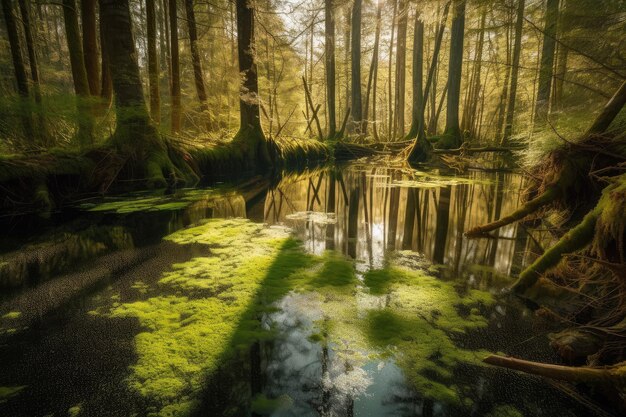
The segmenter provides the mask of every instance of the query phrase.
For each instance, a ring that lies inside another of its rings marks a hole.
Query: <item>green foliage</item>
[[[0,386],[0,404],[4,403],[5,402],[12,397],[18,395],[20,391],[27,387],[25,386]]]

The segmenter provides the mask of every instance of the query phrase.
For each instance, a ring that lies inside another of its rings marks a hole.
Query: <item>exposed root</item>
[[[528,202],[511,214],[491,223],[473,228],[465,233],[466,236],[471,238],[482,237],[486,235],[490,232],[523,219],[536,212],[540,209],[556,201],[561,196],[560,188],[556,186],[550,186],[542,194]]]

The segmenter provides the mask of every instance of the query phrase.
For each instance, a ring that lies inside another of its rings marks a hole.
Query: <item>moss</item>
[[[17,311],[12,311],[7,313],[2,316],[3,319],[7,319],[11,320],[18,319],[22,314],[21,312]]]
[[[87,203],[80,205],[80,209],[93,212],[114,212],[120,214],[124,214],[149,211],[175,211],[183,209],[187,207],[193,202],[199,201],[215,195],[211,190],[181,190],[177,194],[171,195],[158,195],[133,194],[126,197],[112,199],[112,201],[107,201],[99,203]]]
[[[68,417],[78,417],[81,413],[82,409],[82,405],[80,404],[77,405],[72,407],[68,409]]]
[[[5,402],[12,397],[13,397],[19,394],[19,392],[23,390],[27,386],[0,386],[0,404],[4,403]]]
[[[485,417],[525,417],[518,409],[511,405],[496,405]]]
[[[492,295],[484,291],[470,290],[462,293],[456,289],[453,282],[448,282],[437,279],[423,269],[410,269],[400,264],[412,264],[408,259],[392,260],[384,269],[371,271],[365,274],[364,281],[372,294],[387,294],[386,308],[369,310],[364,323],[364,330],[370,342],[379,349],[382,355],[394,355],[398,364],[404,371],[409,381],[414,385],[415,389],[426,397],[445,402],[460,405],[462,401],[459,388],[454,385],[453,375],[455,367],[462,363],[480,365],[480,360],[487,352],[466,350],[457,347],[454,343],[452,337],[470,330],[487,326],[487,319],[480,314],[480,308],[492,305],[494,300]],[[460,314],[461,310],[467,310],[470,314]]]

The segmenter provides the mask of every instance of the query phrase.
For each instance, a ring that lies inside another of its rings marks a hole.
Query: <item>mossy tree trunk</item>
[[[395,108],[394,137],[404,137],[405,133],[405,107],[406,73],[406,48],[407,30],[408,14],[409,8],[406,0],[400,0],[399,5],[398,26],[396,54]]]
[[[117,127],[110,141],[122,155],[128,156],[125,171],[132,179],[144,179],[149,187],[158,187],[165,186],[168,180],[177,180],[183,177],[170,159],[166,145],[150,118],[144,98],[132,30],[131,17],[128,0],[101,0],[101,18],[105,31],[105,38],[108,48],[113,87],[115,94]]]
[[[423,65],[424,59],[423,55],[424,35],[424,23],[420,16],[420,12],[416,11],[414,30],[413,50],[412,86],[413,91],[412,110],[411,126],[407,136],[408,140],[417,137],[419,126],[423,126],[424,111],[423,80]]]
[[[239,69],[241,76],[241,82],[239,94],[240,110],[240,128],[233,141],[235,146],[241,150],[250,168],[264,168],[272,166],[272,157],[268,143],[261,126],[260,119],[260,104],[257,67],[255,60],[255,43],[254,6],[248,0],[236,0],[237,38]]]
[[[104,27],[100,22],[99,29],[100,42],[101,54],[101,81],[100,96],[108,106],[112,99],[112,81],[111,77],[109,61],[105,39],[104,32]],[[99,7],[100,11],[102,8],[101,4],[103,0],[99,0]]]
[[[463,52],[466,0],[454,0],[454,11],[451,30],[450,51],[448,78],[448,91],[446,121],[446,126],[444,133],[437,146],[444,149],[454,149],[459,147],[463,141],[463,136],[460,128],[459,117],[459,111],[461,88],[461,80],[463,61]]]

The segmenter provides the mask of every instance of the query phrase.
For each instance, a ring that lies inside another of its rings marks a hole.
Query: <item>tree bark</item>
[[[203,116],[207,118],[206,123],[207,130],[211,130],[212,122],[211,124],[203,73],[203,72],[198,45],[198,39],[195,15],[193,8],[193,0],[185,0],[185,4],[191,51],[192,60],[195,84],[198,98],[199,99]]]
[[[86,101],[90,95],[90,91],[79,28],[76,4],[75,0],[63,0],[63,7],[64,21],[72,74],[76,94],[78,97],[77,105],[78,113],[78,129],[77,138],[81,147],[93,143],[93,118],[90,107]]]
[[[100,93],[99,61],[97,36],[96,12],[96,0],[81,0],[82,37],[85,67],[88,81],[90,94],[97,97]]]
[[[336,69],[335,56],[335,26],[333,12],[333,0],[325,0],[325,62],[327,103],[328,125],[328,132],[327,137],[332,140],[336,135],[336,97],[335,90],[336,78],[335,73]]]
[[[25,0],[19,0],[19,5],[24,31],[31,72],[31,78],[33,83],[35,99],[37,103],[41,103],[40,80],[39,76],[38,61],[36,56],[35,45],[32,33],[32,26],[29,7]]]
[[[466,0],[454,0],[454,12],[451,30],[450,53],[448,79],[448,94],[446,120],[446,126],[443,136],[438,143],[438,147],[443,148],[457,148],[461,145],[463,138],[459,122],[459,110],[461,87],[461,80],[463,61],[463,50]]]
[[[255,60],[255,29],[254,6],[246,0],[236,0],[237,30],[237,38],[239,69],[242,79],[239,92],[240,112],[240,129],[235,137],[234,141],[244,146],[250,163],[254,165],[259,164],[266,167],[272,166],[272,158],[260,121],[260,104],[257,67]]]
[[[351,75],[352,79],[351,84],[351,93],[352,101],[351,105],[352,119],[356,133],[360,134],[362,130],[362,105],[361,82],[361,24],[362,0],[354,0],[352,15],[351,53]]]
[[[101,82],[100,95],[102,99],[104,99],[107,104],[110,104],[112,97],[112,81],[111,77],[109,61],[104,32],[104,28],[101,20],[99,29],[101,53],[102,58],[101,63]],[[100,11],[102,8],[102,0],[99,0],[99,5]]]
[[[423,54],[424,46],[424,23],[421,18],[419,11],[416,11],[414,30],[412,69],[412,87],[413,91],[412,110],[411,126],[406,139],[414,139],[417,135],[419,126],[423,126],[424,113],[423,78],[423,64],[424,58]]]
[[[519,68],[521,52],[521,45],[523,26],[525,4],[525,0],[518,0],[518,4],[515,31],[515,40],[513,52],[510,83],[510,91],[508,99],[507,112],[505,126],[502,141],[503,145],[507,143],[512,133],[515,110],[517,88],[518,84]]]
[[[395,108],[394,137],[404,137],[405,133],[405,101],[406,79],[406,46],[407,30],[408,12],[409,8],[406,0],[400,0],[399,7],[398,26],[396,54],[396,73],[395,96]]]
[[[177,12],[177,4],[176,0],[168,0],[170,30],[171,70],[171,93],[171,131],[175,134],[180,132],[181,124],[181,96],[180,71],[178,37]]]
[[[148,54],[148,68],[149,80],[150,102],[150,114],[152,118],[157,124],[160,123],[160,104],[159,81],[159,67],[157,55],[156,38],[156,19],[155,0],[146,0],[147,37],[148,46],[147,50]]]
[[[382,4],[380,1],[377,6],[376,22],[375,37],[373,51],[368,80],[363,119],[364,117],[363,133],[367,135],[367,131],[369,120],[369,111],[370,93],[372,96],[372,113],[371,115],[373,127],[373,135],[376,140],[378,140],[378,136],[376,118],[376,97],[379,54],[381,16],[382,14]]]
[[[535,109],[535,122],[540,126],[544,125],[547,121],[553,73],[557,29],[559,0],[547,0],[543,41],[541,58],[539,72],[538,88]]]

